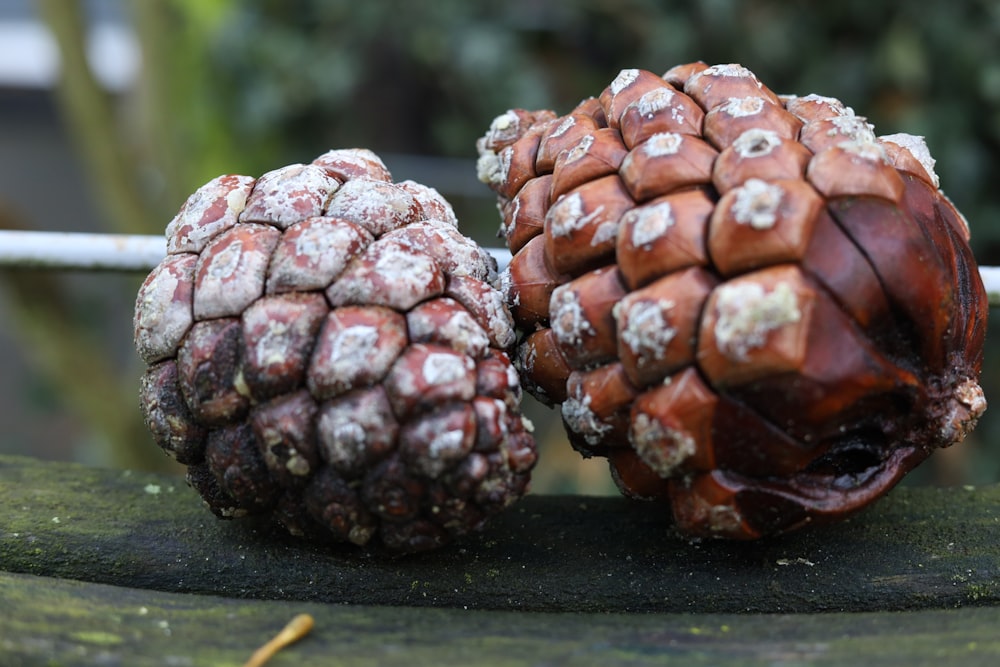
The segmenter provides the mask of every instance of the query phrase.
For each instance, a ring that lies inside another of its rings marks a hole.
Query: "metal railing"
[[[161,261],[166,251],[165,237],[153,235],[128,235],[85,233],[9,231],[0,230],[0,267],[41,268],[57,270],[113,271],[132,272],[149,271]],[[991,306],[1000,306],[1000,267],[982,265],[979,269]],[[511,255],[506,248],[487,248],[503,269]]]

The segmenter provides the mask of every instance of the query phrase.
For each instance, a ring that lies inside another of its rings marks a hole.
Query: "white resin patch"
[[[639,114],[648,120],[653,118],[655,114],[659,113],[670,107],[675,97],[674,89],[663,87],[649,91],[643,95],[634,103]],[[674,110],[675,115],[679,113],[678,109]]]
[[[591,247],[596,247],[606,243],[612,243],[617,239],[619,224],[618,220],[607,220],[597,225],[590,242]]]
[[[137,351],[147,363],[174,355],[181,341],[193,323],[192,301],[194,256],[185,254],[169,258],[155,268],[139,290],[134,318],[134,335]]]
[[[217,177],[200,188],[188,198],[178,213],[166,226],[167,247],[170,254],[181,252],[200,252],[212,238],[236,224],[239,215],[244,209],[255,179],[250,177],[229,175]],[[218,211],[215,205],[219,202],[219,192],[228,188],[228,192],[223,196],[226,206],[224,211]]]
[[[369,454],[387,446],[394,440],[398,427],[392,415],[390,407],[383,395],[375,396],[369,393],[353,394],[351,398],[335,400],[327,403],[320,409],[316,429],[316,435],[322,457],[339,471],[359,472],[366,463]]]
[[[507,177],[509,170],[513,152],[512,147],[509,146],[497,153],[488,150],[482,151],[477,161],[477,177],[479,181],[489,185],[496,186],[504,183]]]
[[[547,215],[550,219],[551,225],[551,234],[555,237],[567,237],[584,228],[604,212],[604,204],[589,213],[585,213],[583,195],[578,192],[562,196],[550,209]]]
[[[363,325],[354,325],[337,332],[330,344],[330,353],[329,364],[335,369],[360,366],[369,366],[370,358],[377,347],[379,336],[378,330],[375,326]]]
[[[816,103],[826,105],[830,110],[838,115],[853,115],[853,110],[845,106],[839,99],[827,96],[816,94],[809,94],[796,99],[798,99],[803,102],[812,103]]]
[[[764,345],[770,332],[799,321],[801,317],[797,295],[787,282],[778,283],[772,291],[767,291],[759,284],[749,280],[720,286],[715,293],[715,310],[717,317],[714,329],[715,343],[718,350],[730,360],[740,362],[747,361],[749,352]]]
[[[521,198],[516,198],[511,201],[512,209],[508,219],[502,220],[501,225],[504,237],[509,238],[513,232],[517,225],[519,216],[521,211]],[[503,216],[502,206],[498,206],[501,216]]]
[[[764,108],[764,102],[763,98],[757,97],[734,98],[729,99],[724,105],[723,110],[726,114],[734,118],[753,116],[761,113]]]
[[[744,132],[733,142],[732,146],[739,156],[745,158],[753,158],[769,155],[773,150],[781,145],[782,139],[775,131],[759,128],[753,128]]]
[[[593,145],[595,140],[594,135],[588,134],[579,139],[581,140],[567,151],[564,159],[564,163],[572,163],[584,157]]]
[[[371,150],[363,148],[352,148],[350,149],[335,149],[328,151],[315,159],[312,163],[325,168],[332,167],[339,172],[346,172],[345,176],[348,181],[354,178],[364,178],[386,182],[392,182],[391,174],[381,158]]]
[[[875,162],[888,163],[887,156],[884,149],[874,140],[861,139],[842,142],[836,145],[849,153],[866,161]]]
[[[612,94],[616,95],[636,81],[638,78],[640,73],[638,69],[622,69],[610,85],[610,89]]]
[[[755,75],[747,68],[739,64],[733,63],[727,64],[719,64],[711,66],[700,72],[700,75],[724,77],[747,78],[756,79]]]
[[[525,430],[529,433],[535,433],[535,427],[532,421],[528,417],[521,415],[521,422]]]
[[[287,360],[290,343],[290,326],[284,322],[276,320],[268,320],[265,325],[265,331],[250,351],[253,355],[256,368],[265,368],[273,364],[283,364]]]
[[[320,422],[321,429],[331,442],[336,442],[341,459],[346,462],[352,460],[354,456],[361,453],[363,446],[366,441],[365,431],[361,424],[351,415],[343,412],[329,413],[324,414]]]
[[[806,113],[799,113],[800,107],[804,107],[811,104],[815,104],[824,107],[827,112],[827,117],[844,116],[853,116],[854,112],[852,108],[845,106],[839,99],[831,97],[814,94],[810,94],[799,97],[792,97],[786,102],[786,109],[802,121],[813,115]]]
[[[443,432],[435,436],[430,442],[428,448],[428,453],[431,458],[438,459],[450,459],[463,450],[463,442],[465,438],[465,432],[457,429]]]
[[[221,281],[230,278],[236,271],[242,258],[243,244],[241,240],[235,240],[229,244],[219,252],[212,256],[208,267],[207,276]]]
[[[669,314],[676,304],[671,300],[655,300],[639,299],[628,305],[627,309],[620,312],[619,308],[625,301],[615,305],[615,313],[620,322],[623,317],[626,325],[620,331],[621,340],[638,358],[638,366],[644,366],[650,359],[661,360],[666,356],[667,348],[676,335],[676,329],[670,325]]]
[[[520,377],[513,365],[508,365],[505,370],[508,389],[520,396]]]
[[[285,468],[293,475],[301,477],[307,476],[311,473],[312,469],[309,461],[296,450],[293,449],[285,463]]]
[[[692,75],[685,84],[685,91],[689,92],[697,86],[700,79],[704,77],[717,78],[743,78],[750,79],[755,82],[758,87],[762,89],[762,84],[750,70],[738,64],[719,64],[707,68]],[[707,92],[712,88],[712,83],[708,82],[703,89]]]
[[[975,380],[967,379],[957,386],[954,393],[957,400],[963,405],[968,408],[970,413],[975,417],[979,416],[985,411],[987,404],[982,387]]]
[[[570,130],[576,123],[576,118],[572,116],[565,116],[563,119],[553,132],[549,134],[549,138],[558,138]]]
[[[363,276],[358,287],[369,292],[359,296],[355,295],[354,303],[379,303],[403,310],[409,309],[435,292],[434,285],[439,270],[435,260],[425,255],[419,255],[397,245],[383,245],[379,250],[372,272]],[[336,290],[341,283],[336,281],[330,289]]]
[[[492,345],[501,349],[508,349],[515,341],[516,335],[512,317],[506,305],[503,284],[506,275],[508,293],[510,288],[510,273],[505,270],[499,277],[496,288],[485,282],[473,283],[466,281],[451,280],[447,294],[462,303],[487,334]]]
[[[508,143],[517,139],[520,128],[520,120],[517,114],[512,110],[508,111],[494,118],[487,132],[487,141],[494,143]]]
[[[740,511],[731,505],[717,505],[711,506],[708,510],[708,529],[713,532],[724,534],[736,534],[743,529],[746,524],[746,520]]]
[[[696,444],[693,438],[686,432],[664,426],[660,421],[643,412],[639,412],[633,421],[630,431],[629,438],[636,452],[649,467],[660,476],[664,478],[672,477],[680,466],[696,452]]]
[[[307,379],[310,392],[318,399],[331,398],[352,389],[370,385],[384,377],[407,343],[405,325],[400,316],[392,314],[351,314],[350,310],[341,316],[335,311],[327,316],[312,354]]]
[[[421,211],[414,197],[404,189],[392,184],[358,178],[348,181],[333,197],[327,206],[326,216],[343,218],[361,226],[373,235],[377,237],[413,222],[420,216]]]
[[[446,341],[449,346],[456,350],[475,358],[481,358],[490,344],[488,335],[466,310],[462,310],[452,314],[445,323],[435,330],[431,321],[413,317],[411,312],[407,319],[412,339],[429,339],[436,333],[440,339]]]
[[[374,266],[375,271],[386,283],[394,284],[408,280],[423,283],[429,281],[433,272],[433,264],[427,257],[417,255],[398,245],[392,244],[382,244]]]
[[[499,152],[499,172],[498,176],[501,183],[506,182],[511,166],[513,155],[513,146],[509,146]]]
[[[333,464],[348,468],[355,467],[362,459],[367,440],[364,427],[349,413],[339,410],[322,412],[318,424],[318,430],[326,454],[325,458]]]
[[[665,132],[653,135],[642,144],[642,150],[648,157],[652,158],[675,154],[678,153],[683,143],[683,136],[677,133]]]
[[[561,405],[561,414],[568,428],[572,431],[582,436],[588,444],[595,445],[599,444],[606,434],[612,429],[611,425],[603,423],[590,408],[592,400],[589,395],[576,396],[574,395],[567,398]]]
[[[864,117],[849,115],[839,115],[828,120],[834,126],[827,131],[827,135],[832,137],[840,135],[850,140],[859,142],[864,141],[873,143],[877,140],[874,131],[874,126],[866,121]]]
[[[457,228],[458,222],[457,217],[452,206],[440,192],[434,188],[412,180],[404,180],[395,185],[408,192],[420,206],[424,218],[441,221],[453,228]]]
[[[438,478],[448,469],[470,451],[474,441],[474,430],[470,432],[460,426],[456,427],[454,420],[450,420],[446,414],[432,414],[413,421],[407,435],[402,436],[400,444],[403,455],[416,470],[423,475],[432,479]]]
[[[241,228],[235,227],[212,241],[200,257],[193,303],[193,311],[196,321],[239,314],[263,293],[266,269],[270,256],[270,252],[280,233],[271,226],[248,225]]]
[[[597,335],[595,329],[587,319],[578,294],[570,285],[566,284],[554,289],[550,301],[551,327],[557,338],[561,344],[573,347],[582,345],[585,336],[590,337]]]
[[[934,169],[936,161],[932,156],[926,143],[924,137],[905,133],[897,133],[879,137],[879,141],[892,143],[905,149],[918,161],[927,173],[935,187],[939,187],[939,179]]]
[[[784,190],[779,185],[768,183],[760,179],[753,178],[748,180],[736,190],[736,196],[731,208],[735,222],[742,224],[747,224],[752,228],[758,230],[770,229],[775,225],[784,194]]]
[[[469,370],[469,366],[472,361],[460,355],[432,352],[425,359],[421,369],[422,378],[429,384],[435,386],[455,382],[464,378]]]
[[[502,182],[500,175],[500,164],[498,155],[492,151],[484,150],[478,157],[476,166],[477,178],[480,182],[490,185],[498,184]]]
[[[267,172],[259,178],[246,202],[246,206],[239,216],[240,222],[261,222],[271,224],[281,229],[307,218],[322,215],[330,198],[342,184],[319,166],[311,164],[292,164]]]
[[[622,224],[632,225],[631,242],[636,248],[650,245],[665,236],[670,228],[676,223],[671,204],[665,201],[656,204],[635,208],[625,214],[622,219]]]
[[[426,256],[434,261],[441,270],[453,276],[471,276],[481,280],[492,280],[496,277],[494,268],[484,251],[474,242],[447,223],[433,220],[428,220],[420,222],[413,223],[382,236],[381,242],[385,244],[389,243],[407,249],[414,255]]]
[[[534,370],[534,366],[538,356],[538,351],[536,347],[525,344],[521,344],[516,348],[513,363],[522,373],[533,374]]]
[[[279,243],[269,265],[268,291],[286,291],[292,289],[306,290],[325,288],[344,271],[348,261],[371,242],[372,238],[366,231],[347,223],[320,218],[310,220],[293,225]]]
[[[294,254],[298,257],[307,257],[314,262],[327,253],[337,255],[343,265],[346,261],[346,257],[339,256],[346,253],[329,252],[334,248],[345,246],[351,241],[346,232],[342,227],[312,225],[308,227],[301,223],[303,232],[297,235],[294,242]]]
[[[509,267],[500,273],[497,287],[505,302],[515,307],[520,305],[520,295],[519,290],[515,290],[513,277]]]

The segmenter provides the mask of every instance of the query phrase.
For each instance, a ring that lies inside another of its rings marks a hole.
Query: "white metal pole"
[[[1000,267],[992,266],[979,266],[980,274],[988,295],[989,306],[1000,306]]]
[[[16,231],[0,231],[0,267],[41,268],[72,270],[149,271],[164,258],[166,251],[166,240],[161,236]]]
[[[149,271],[161,261],[166,251],[165,239],[161,236],[124,235],[81,233],[8,231],[0,229],[0,267],[37,268],[60,270]],[[1000,306],[1000,267],[980,266],[980,272],[991,306]],[[487,248],[503,269],[509,261],[511,253],[503,248]]]
[[[22,231],[12,231],[0,230],[0,267],[21,268],[44,268],[58,270],[131,271],[150,271],[165,257],[166,245],[164,237],[158,236]],[[496,258],[501,268],[505,268],[511,256],[506,248],[485,248],[488,252]]]

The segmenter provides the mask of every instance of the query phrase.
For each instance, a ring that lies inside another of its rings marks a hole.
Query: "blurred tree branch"
[[[61,111],[103,208],[105,229],[122,233],[160,232],[191,190],[217,174],[246,168],[249,156],[268,151],[267,141],[245,149],[238,148],[216,80],[208,61],[213,42],[211,34],[225,17],[229,1],[206,3],[196,0],[144,0],[129,7],[142,53],[142,74],[134,90],[121,99],[109,94],[96,79],[87,58],[89,29],[81,0],[37,0],[38,11],[58,45],[61,66],[57,90]],[[10,294],[12,328],[23,341],[35,366],[43,372],[91,429],[107,442],[113,463],[122,467],[163,468],[168,463],[151,448],[139,446],[150,439],[136,407],[137,377],[116,372],[112,352],[73,318],[62,278],[37,272],[10,271],[0,273],[0,287]],[[11,215],[0,213],[0,227],[25,227]]]
[[[32,363],[58,387],[62,398],[82,417],[93,432],[101,435],[107,442],[113,462],[122,467],[145,469],[166,469],[168,461],[162,457],[153,457],[154,447],[144,448],[137,446],[150,440],[137,408],[137,391],[134,378],[122,378],[108,361],[109,353],[72,318],[72,310],[66,300],[66,288],[60,277],[44,271],[34,270],[0,270],[0,286],[4,291],[13,326],[11,328],[22,341]],[[9,211],[0,206],[0,229],[22,229],[26,227]]]
[[[57,42],[62,57],[58,93],[64,116],[80,149],[79,153],[91,171],[92,183],[99,193],[101,201],[107,209],[109,226],[120,233],[141,233],[149,231],[148,220],[149,209],[137,184],[137,172],[134,162],[127,154],[116,124],[117,113],[108,94],[96,80],[88,62],[86,45],[87,28],[79,2],[60,0],[37,0],[38,9]]]
[[[216,34],[231,13],[232,0],[146,0],[130,4],[129,8],[143,56],[143,75],[137,86],[139,129],[149,154],[149,161],[159,175],[161,207],[170,214],[178,208],[191,191],[222,173],[256,173],[273,166],[274,134],[257,133],[252,137],[240,137],[232,105],[225,103],[231,92],[225,77],[220,76],[213,62],[213,50],[217,48]]]

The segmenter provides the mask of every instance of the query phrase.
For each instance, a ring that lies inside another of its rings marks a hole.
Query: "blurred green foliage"
[[[992,0],[926,0],[920,3],[847,0],[835,3],[718,0],[656,2],[649,0],[475,3],[458,0],[400,2],[335,0],[233,2],[226,20],[220,20],[207,52],[218,82],[228,93],[220,98],[240,145],[262,142],[278,149],[280,160],[303,159],[328,146],[365,145],[377,150],[469,157],[474,143],[494,116],[510,107],[549,108],[564,112],[585,96],[598,94],[622,67],[638,67],[659,72],[684,61],[741,62],[779,93],[816,93],[838,97],[874,122],[880,133],[905,132],[927,136],[945,189],[974,223],[979,250],[1000,261],[1000,205],[990,196],[1000,157],[1000,4]]]
[[[116,136],[133,158],[119,185],[140,189],[148,206],[147,227],[158,232],[190,191],[220,172],[259,174],[280,164],[308,160],[330,147],[365,146],[379,152],[475,158],[474,143],[496,115],[511,107],[569,109],[584,97],[599,94],[622,67],[638,67],[661,73],[675,64],[696,60],[743,63],[776,92],[836,96],[873,122],[879,133],[909,132],[927,137],[944,188],[971,222],[976,253],[983,263],[1000,264],[1000,203],[994,183],[1000,173],[1000,4],[993,0],[924,0],[920,2],[729,0],[614,0],[471,2],[464,0],[146,0],[129,5],[143,51],[144,72],[136,94],[119,102]],[[496,211],[484,186],[483,197],[460,207],[466,227],[497,227]],[[1000,477],[996,457],[975,452],[971,467],[991,480]],[[987,397],[999,396],[997,354],[987,354]],[[1000,439],[1000,420],[989,419],[980,430],[982,440]]]

